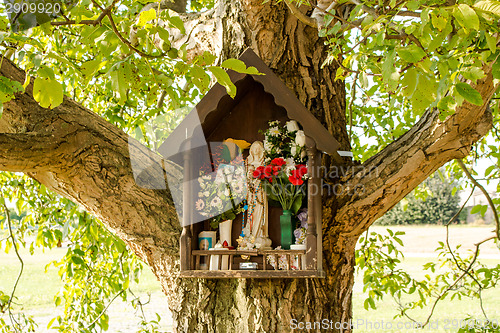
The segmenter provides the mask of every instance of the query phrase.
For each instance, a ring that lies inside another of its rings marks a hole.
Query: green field
[[[25,264],[25,270],[17,291],[18,301],[28,313],[32,314],[41,322],[40,329],[43,329],[54,314],[63,310],[54,308],[53,297],[62,285],[57,274],[57,268],[50,266],[45,274],[45,267],[50,261],[55,260],[63,256],[66,250],[62,247],[44,253],[40,251],[32,256],[25,251],[21,251]],[[401,227],[408,234],[404,236],[406,257],[402,265],[405,270],[417,277],[422,276],[422,265],[427,262],[432,261],[435,256],[431,251],[435,248],[434,243],[440,239],[440,227]],[[354,321],[360,324],[358,332],[380,332],[381,329],[369,329],[370,325],[379,325],[383,321],[386,326],[389,321],[394,327],[398,321],[404,323],[409,321],[404,319],[392,319],[397,313],[397,306],[393,300],[387,297],[381,302],[377,304],[377,310],[366,311],[363,307],[363,303],[366,297],[362,291],[363,287],[361,276],[356,276],[353,300],[353,311]],[[469,315],[482,318],[478,300],[464,299],[460,301],[446,299],[439,304],[435,310],[434,321],[438,321],[438,329],[432,329],[431,332],[456,332],[457,329],[444,330],[446,325],[451,328],[458,324],[455,320],[465,319]],[[160,285],[150,270],[145,269],[140,283],[133,286],[133,291],[146,298],[148,292],[152,293],[152,302],[145,307],[146,314],[150,319],[156,311],[162,315],[162,327],[167,331],[171,326],[171,319],[166,304],[166,298],[162,293]],[[132,308],[121,302],[117,302],[110,307],[110,332],[134,332],[134,328],[138,321]],[[13,251],[8,254],[0,253],[0,290],[6,292],[11,290],[19,270],[19,263]],[[462,243],[465,249],[485,235],[489,235],[490,228],[463,227],[453,228],[453,232]],[[500,293],[498,288],[494,290],[489,290],[484,293],[484,307],[490,319],[500,321]],[[423,320],[430,309],[414,312],[414,317],[418,320]],[[497,265],[500,261],[500,255],[498,259],[485,259],[481,261],[488,265]],[[494,256],[497,250],[493,244],[484,252],[488,255]],[[393,332],[414,332],[407,329],[394,329]],[[373,227],[378,232],[384,232],[385,227]],[[461,239],[463,235],[467,235],[467,239]],[[391,227],[393,231],[399,228]],[[422,330],[413,330],[418,333]]]

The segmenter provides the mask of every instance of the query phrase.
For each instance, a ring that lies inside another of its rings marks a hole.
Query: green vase
[[[283,214],[280,216],[281,238],[281,245],[282,249],[289,250],[292,243],[293,234],[292,217],[292,211],[288,210],[283,210]]]

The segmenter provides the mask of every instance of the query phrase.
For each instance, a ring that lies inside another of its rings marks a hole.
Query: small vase
[[[220,242],[223,246],[225,241],[227,242],[227,246],[232,246],[231,242],[232,224],[233,220],[227,220],[220,223],[219,224]]]
[[[305,260],[305,256],[304,254],[300,254],[298,255],[294,255],[293,257],[292,264],[296,269],[300,270],[304,270],[306,269]],[[290,247],[291,250],[306,250],[306,245],[304,244],[292,244]],[[301,265],[299,266],[298,262],[299,262],[298,258],[300,255],[301,259]]]
[[[281,238],[281,248],[285,250],[289,250],[292,243],[293,228],[292,223],[292,212],[289,210],[283,210],[283,214],[280,216]]]
[[[232,221],[233,222],[232,220],[226,220],[226,221],[219,223],[220,243],[221,245],[230,247],[231,246]],[[221,266],[221,270],[228,270],[229,268],[229,255],[222,255],[221,258],[222,261]]]

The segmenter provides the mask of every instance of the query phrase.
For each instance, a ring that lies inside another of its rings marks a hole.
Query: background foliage
[[[445,178],[440,171],[424,181],[419,188],[408,195],[399,203],[378,220],[376,223],[382,225],[428,224],[447,224],[460,209],[459,204],[460,199],[457,190],[457,185],[454,180]],[[466,216],[465,209],[455,222],[465,222]]]
[[[438,108],[442,120],[465,101],[478,105],[483,102],[471,85],[484,76],[483,65],[498,58],[500,1],[482,1],[397,1],[354,1],[342,2],[325,14],[320,33],[331,47],[328,61],[341,61],[337,78],[346,80],[349,106],[346,112],[354,155],[361,161],[365,161],[411,128],[426,109]],[[0,53],[25,70],[34,79],[36,100],[44,107],[55,108],[65,94],[129,133],[140,131],[152,148],[156,141],[146,133],[147,121],[163,115],[165,131],[173,129],[186,111],[181,107],[193,105],[215,79],[233,96],[236,90],[223,69],[231,68],[243,72],[254,72],[233,59],[220,64],[214,55],[205,53],[188,62],[185,48],[172,46],[174,35],[186,33],[182,16],[169,10],[156,11],[158,3],[145,9],[146,1],[107,1],[82,0],[56,24],[50,23],[19,33],[11,33],[6,16],[0,14]],[[123,243],[109,232],[94,218],[69,201],[56,195],[26,176],[9,173],[0,173],[2,214],[0,228],[8,233],[0,239],[1,249],[16,252],[18,246],[52,248],[62,241],[69,244],[66,255],[55,264],[66,286],[54,299],[55,305],[64,307],[64,315],[54,318],[50,326],[62,332],[95,332],[108,328],[107,304],[117,297],[134,302],[135,298],[129,290],[130,282],[139,278],[142,265]],[[393,245],[397,240],[397,232],[388,236],[366,235],[356,256],[360,269],[365,269],[365,287],[368,293],[366,307],[375,307],[375,301],[387,294],[397,298],[404,293],[418,293],[419,301],[402,305],[401,315],[414,308],[429,304],[437,294],[480,297],[480,289],[495,287],[499,277],[498,268],[482,267],[475,258],[448,257],[443,254],[454,252],[443,244],[439,252],[443,265],[451,267],[448,272],[421,280],[415,280],[397,268],[398,254]],[[481,177],[495,183],[500,175],[499,157],[498,104],[496,97],[490,104],[494,119],[492,132],[477,144],[469,161],[471,166],[475,160],[488,161],[489,166]],[[15,292],[3,289],[0,293],[1,331],[36,331],[36,325],[31,318],[23,316],[15,302]],[[25,88],[20,84],[0,77],[0,102],[5,103]],[[216,3],[212,0],[189,1],[187,11],[198,12],[212,8]],[[452,162],[442,172],[446,177],[460,179],[464,176],[459,164]],[[428,211],[418,207],[415,214],[420,219],[429,212],[428,218],[443,217],[439,210]],[[460,276],[461,289],[446,290]],[[155,323],[142,321],[144,330],[154,331]],[[495,63],[493,77],[500,79],[500,66]],[[463,181],[461,187],[468,191],[473,186]],[[451,199],[444,204],[451,213]],[[428,196],[428,204],[440,196]],[[497,198],[493,203],[497,210],[500,202]],[[427,269],[432,271],[436,264],[428,264]]]

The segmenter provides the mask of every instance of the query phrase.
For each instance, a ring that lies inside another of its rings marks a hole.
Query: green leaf
[[[236,59],[226,59],[221,65],[221,67],[225,67],[224,68],[233,70],[240,73],[256,75],[262,75],[264,74],[258,72],[256,68],[252,66],[247,68],[244,62],[240,60]]]
[[[129,63],[120,63],[114,70],[109,73],[112,87],[114,91],[115,95],[118,100],[119,104],[123,105],[127,99],[127,90],[130,86],[130,84],[133,80],[133,74]]]
[[[491,52],[495,53],[496,51],[496,45],[497,41],[496,37],[494,37],[489,33],[486,31],[484,31],[485,38],[489,49],[490,49]]]
[[[382,66],[382,76],[383,80],[387,85],[388,91],[393,91],[397,88],[399,83],[400,75],[397,69],[394,65],[395,51],[389,52],[386,57]]]
[[[435,101],[437,88],[437,84],[434,77],[431,77],[424,74],[419,74],[416,89],[411,98],[412,105],[417,112],[421,111],[427,108]]]
[[[484,174],[486,175],[484,176],[488,176],[497,166],[496,165],[492,165],[490,166],[486,169]]]
[[[52,109],[60,105],[63,101],[63,87],[57,80],[49,78],[42,78],[38,77],[34,80],[33,91],[33,97],[42,107]]]
[[[411,45],[406,47],[402,47],[398,49],[397,50],[398,55],[404,60],[410,63],[414,63],[418,62],[427,55],[426,54],[421,48],[416,45]]]
[[[475,206],[471,209],[470,214],[475,214],[481,211],[481,209],[482,205],[477,205]]]
[[[156,19],[156,10],[153,8],[150,9],[146,11],[142,11],[139,16],[139,18],[136,24],[138,26],[142,27],[148,22],[152,20]]]
[[[292,204],[291,209],[294,214],[297,214],[302,205],[303,196],[302,195],[298,195],[295,199],[293,203]]]
[[[370,297],[370,298],[365,299],[364,303],[364,307],[367,311],[371,306],[372,309],[376,309],[375,304],[373,298]]]
[[[484,217],[487,211],[488,207],[487,205],[482,205],[481,207],[481,211],[480,211],[482,216]]]
[[[276,194],[277,192],[274,190],[272,185],[268,183],[263,182],[262,185],[262,186],[266,193],[268,198],[277,202],[279,202],[279,199]]]
[[[440,99],[437,105],[437,106],[440,110],[444,110],[447,111],[451,110],[452,104],[453,106],[454,101],[453,97],[448,95]]]
[[[492,65],[492,75],[494,79],[500,79],[500,60],[496,59],[498,60]]]
[[[443,31],[445,28],[447,23],[447,19],[444,17],[440,15],[437,15],[433,13],[431,15],[431,19],[432,25],[440,31]]]
[[[233,98],[235,97],[236,93],[236,87],[232,82],[228,74],[222,68],[214,66],[210,66],[209,69],[214,75],[217,80],[218,83],[225,87],[228,94]]]
[[[83,75],[87,76],[91,76],[97,71],[103,67],[107,62],[108,61],[103,61],[99,59],[96,59],[85,62],[81,67],[81,71]]]
[[[168,19],[168,20],[172,26],[178,29],[179,29],[182,34],[185,34],[185,30],[184,23],[180,17],[175,15],[176,16],[170,16]]]
[[[210,77],[201,67],[197,66],[193,66],[190,71],[190,73],[192,76],[192,82],[203,92],[207,90],[209,86],[210,82]]]
[[[495,1],[487,0],[485,1],[480,1],[473,5],[474,8],[479,9],[483,11],[488,12],[497,16],[500,16],[500,1]]]
[[[411,67],[413,68],[408,69],[404,75],[403,79],[401,80],[403,88],[402,92],[403,96],[408,97],[412,96],[414,92],[417,85],[417,82],[418,72],[415,68]]]
[[[456,89],[459,95],[472,104],[480,106],[484,103],[481,96],[479,92],[466,83],[457,83],[456,85]]]
[[[11,80],[6,77],[2,76],[0,76],[0,103],[4,103],[9,101],[13,99],[14,98],[14,94],[21,92],[25,91],[24,90],[23,86],[19,82]],[[1,109],[0,111],[0,116],[1,114]]]
[[[473,81],[477,81],[477,80],[482,78],[485,76],[484,72],[481,68],[477,67],[473,66],[475,67],[469,67],[467,68],[463,71],[461,73],[464,78]]]
[[[84,265],[85,263],[85,261],[81,258],[77,256],[72,256],[71,259],[72,262],[78,265]]]
[[[458,22],[461,24],[465,27],[471,30],[479,30],[479,19],[474,9],[469,6],[465,4],[459,4],[458,8],[463,17],[463,22]]]

